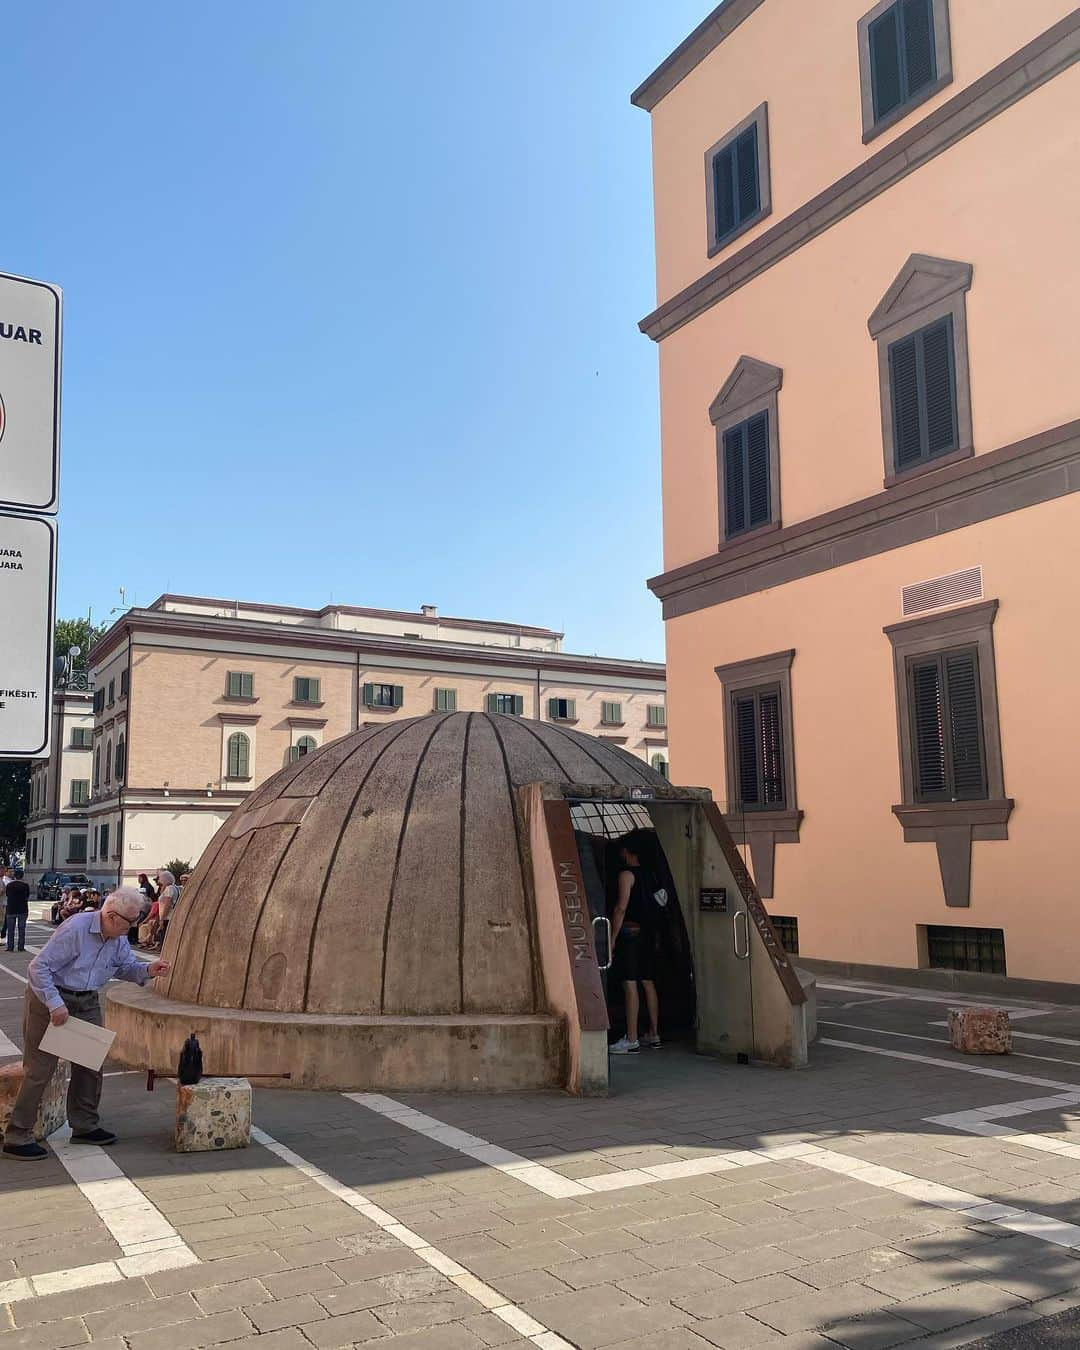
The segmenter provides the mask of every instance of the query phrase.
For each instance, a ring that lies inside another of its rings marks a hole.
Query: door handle
[[[607,944],[607,963],[601,964],[598,960],[598,968],[602,971],[609,970],[612,964],[613,957],[610,920],[605,916],[597,916],[592,921],[594,929],[594,946],[596,939],[595,929],[597,925],[601,924],[605,926],[606,930]]]
[[[745,910],[736,910],[733,921],[733,941],[735,954],[738,960],[746,960],[750,954],[750,947],[748,921],[748,917]],[[739,940],[740,934],[740,925],[742,931],[743,943],[741,949]]]

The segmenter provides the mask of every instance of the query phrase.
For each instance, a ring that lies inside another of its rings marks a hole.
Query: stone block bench
[[[177,1084],[175,1147],[178,1152],[212,1151],[247,1147],[250,1143],[252,1115],[251,1108],[252,1091],[247,1079],[222,1077],[204,1079],[193,1085]]]
[[[43,1095],[35,1126],[35,1137],[40,1140],[46,1138],[65,1124],[67,1091],[70,1079],[70,1064],[62,1060],[57,1062],[57,1067]],[[6,1131],[10,1116],[23,1082],[24,1072],[22,1062],[14,1062],[0,1067],[0,1132]]]
[[[1012,1053],[1010,1018],[1006,1011],[990,1008],[967,1007],[948,1010],[948,1021],[951,1047],[966,1054],[981,1055],[998,1055]]]

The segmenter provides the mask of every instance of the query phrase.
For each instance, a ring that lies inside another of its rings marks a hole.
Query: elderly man
[[[143,984],[169,970],[168,964],[158,961],[146,966],[131,950],[127,937],[131,923],[141,910],[142,895],[133,889],[118,889],[108,896],[101,910],[76,914],[66,921],[29,965],[24,1018],[24,1079],[4,1137],[3,1156],[20,1160],[37,1160],[49,1155],[34,1139],[34,1127],[42,1096],[57,1064],[56,1057],[40,1050],[40,1042],[49,1024],[63,1025],[71,1015],[99,1026],[103,1023],[97,991],[112,977]],[[116,1135],[101,1126],[98,1109],[102,1087],[102,1073],[72,1063],[67,1108],[74,1143],[105,1145],[115,1143]]]

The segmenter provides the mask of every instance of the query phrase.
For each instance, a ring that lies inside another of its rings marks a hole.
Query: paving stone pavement
[[[191,1264],[154,1270],[166,1251],[149,1252],[143,1274],[120,1275],[123,1250],[96,1206],[93,1185],[81,1191],[55,1155],[39,1165],[0,1164],[0,1350],[56,1350],[87,1344],[111,1350],[189,1350],[257,1341],[261,1350],[330,1350],[356,1344],[423,1350],[535,1345],[544,1350],[733,1350],[764,1345],[786,1350],[940,1350],[985,1343],[989,1350],[1072,1344],[1080,1310],[1080,1157],[1032,1145],[1032,1136],[1060,1149],[1079,1141],[1080,1103],[1055,1102],[1080,1090],[1080,1011],[1023,1004],[1025,1038],[1021,1053],[993,1061],[965,1059],[948,1049],[943,1022],[949,999],[848,988],[820,990],[822,1042],[801,1074],[718,1063],[675,1047],[615,1063],[612,1096],[579,1101],[554,1093],[478,1097],[409,1094],[398,1102],[450,1128],[438,1138],[337,1094],[258,1092],[254,1116],[269,1142],[230,1153],[177,1155],[169,1148],[174,1089],[124,1074],[106,1080],[106,1112],[123,1137],[108,1155],[192,1252]],[[1029,1100],[1042,1105],[1005,1121],[1015,1134],[975,1134],[928,1121]],[[24,956],[0,954],[0,1028],[18,1044]],[[520,1159],[501,1168],[460,1151],[469,1134]],[[521,1179],[528,1163],[536,1175],[579,1182],[567,1195],[551,1195]],[[718,1155],[738,1159],[712,1171],[694,1168]],[[613,1189],[588,1189],[582,1182],[599,1178]]]

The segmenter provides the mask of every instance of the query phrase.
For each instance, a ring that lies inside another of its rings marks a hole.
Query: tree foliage
[[[93,625],[88,617],[73,619],[58,619],[55,629],[55,654],[59,657],[65,657],[72,646],[79,646],[80,654],[73,662],[73,670],[86,670],[89,651],[104,634],[108,626],[104,624]]]
[[[22,848],[25,842],[25,824],[29,810],[31,765],[30,761],[10,760],[0,760],[0,858],[7,859],[13,850]]]
[[[171,872],[178,882],[181,875],[192,870],[192,864],[190,860],[173,859],[165,864],[164,870]]]

